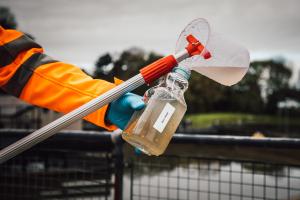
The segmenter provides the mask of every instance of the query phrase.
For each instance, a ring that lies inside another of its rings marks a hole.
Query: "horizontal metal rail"
[[[201,133],[197,134],[189,134],[177,133],[172,137],[171,143],[182,144],[200,144],[223,145],[238,145],[245,146],[279,148],[293,148],[300,149],[300,138],[277,138],[273,137],[257,138],[246,136],[220,135],[201,135]],[[112,143],[120,139],[118,133],[105,132],[87,131],[79,131],[70,130],[66,131],[62,131],[52,139],[54,140],[60,140],[64,139],[70,141],[75,138],[80,139],[80,141],[84,143],[84,141],[89,142],[94,141],[99,146],[103,144],[114,144]],[[28,134],[32,132],[32,130],[8,129],[0,129],[0,137],[2,138],[0,141],[0,148],[3,148],[7,142],[11,142],[11,140],[17,139],[23,137]],[[85,148],[82,144],[79,148]]]
[[[60,131],[59,134],[54,137],[52,137],[40,144],[35,147],[38,149],[54,149],[58,150],[63,149],[69,150],[68,149],[79,151],[101,151],[105,150],[110,151],[118,140],[119,135],[108,132],[84,131],[77,130],[79,131],[71,130],[73,131],[67,131]],[[0,129],[0,149],[5,147],[10,144],[29,134],[35,130],[17,129]]]
[[[222,135],[206,135],[196,134],[198,135],[190,134],[186,134],[178,133],[173,136],[171,143],[179,143],[186,144],[184,143],[195,144],[199,144],[232,145],[251,146],[255,147],[284,148],[293,148],[300,149],[300,138],[296,138],[274,137],[266,137],[258,138],[247,136]]]

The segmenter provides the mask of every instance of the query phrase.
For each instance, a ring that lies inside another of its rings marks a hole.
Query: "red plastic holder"
[[[209,59],[211,56],[210,52],[208,51],[207,50],[202,43],[198,40],[191,34],[186,37],[186,38],[189,43],[186,48],[190,56],[198,55],[202,55],[204,59]]]
[[[176,60],[173,55],[169,55],[156,61],[153,63],[141,69],[140,72],[142,75],[146,83],[149,84],[155,80],[168,73],[178,64]]]
[[[168,73],[178,64],[174,56],[170,55],[160,59],[153,63],[141,69],[140,72],[142,75],[146,83],[148,84]],[[211,56],[210,52],[197,40],[194,36],[190,34],[186,38],[188,42],[186,49],[189,56],[200,55],[202,55],[204,59],[209,59]]]

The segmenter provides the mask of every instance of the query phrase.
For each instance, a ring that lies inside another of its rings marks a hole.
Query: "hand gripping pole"
[[[203,51],[198,48],[201,43],[194,40],[195,38],[190,41],[187,37],[189,43],[187,48],[175,55],[170,55],[160,59],[149,65],[141,69],[139,74],[133,77],[119,85],[87,103],[68,113],[45,126],[37,130],[25,137],[12,144],[5,148],[0,151],[0,164],[12,158],[35,145],[45,140],[73,123],[78,120],[106,105],[117,99],[124,94],[133,90],[144,84],[148,84],[171,71],[178,63],[187,58],[194,55],[199,54]]]

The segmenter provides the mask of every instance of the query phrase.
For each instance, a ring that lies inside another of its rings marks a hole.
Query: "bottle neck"
[[[188,86],[188,80],[190,76],[191,72],[187,69],[182,67],[177,67],[173,69],[173,71],[166,76],[160,78],[159,81],[158,85],[151,88],[145,92],[144,96],[144,100],[146,101],[155,93],[155,89],[160,87],[168,89],[170,92],[176,95],[182,96],[183,97],[184,92],[187,90]],[[180,68],[182,69],[177,69]]]
[[[165,81],[166,87],[171,91],[175,93],[179,93],[182,94],[187,90],[188,86],[188,82],[186,78],[179,73],[176,72],[176,71],[168,74]]]

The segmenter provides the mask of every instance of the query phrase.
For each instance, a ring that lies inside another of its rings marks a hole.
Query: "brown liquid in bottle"
[[[152,96],[149,101],[145,110],[139,111],[134,114],[129,123],[127,127],[124,131],[122,135],[123,139],[132,145],[137,147],[145,153],[149,155],[160,155],[164,152],[177,128],[186,111],[187,107],[185,103],[173,98],[165,99],[157,98]]]

